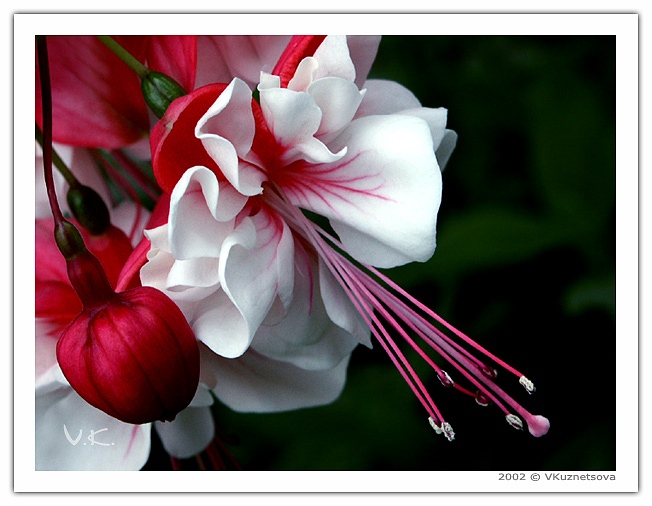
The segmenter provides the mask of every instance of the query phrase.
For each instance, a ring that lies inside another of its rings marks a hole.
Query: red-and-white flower
[[[494,383],[494,371],[429,323],[436,315],[401,290],[376,269],[429,259],[435,249],[436,218],[441,196],[440,162],[446,161],[455,144],[455,134],[446,129],[446,110],[423,108],[411,93],[396,83],[372,82],[360,89],[356,83],[361,77],[350,55],[346,37],[294,37],[272,73],[262,72],[256,101],[248,85],[237,77],[227,85],[208,85],[174,102],[152,132],[153,169],[162,188],[171,194],[168,223],[147,233],[153,245],[141,274],[143,283],[163,290],[181,306],[198,338],[214,353],[211,363],[216,380],[213,391],[227,406],[246,411],[273,411],[335,400],[343,386],[349,353],[359,343],[371,346],[370,334],[384,347],[422,403],[434,428],[452,440],[453,432],[387,329],[394,330],[426,359],[446,386],[454,383],[414,342],[417,336],[453,364],[478,393],[457,386],[483,404],[494,401],[514,427],[522,428],[521,415],[537,437],[547,431],[547,419],[529,414]],[[530,381],[496,358],[518,376],[528,391],[534,390]],[[454,332],[484,354],[481,348],[453,328]],[[325,218],[327,225],[315,223]]]

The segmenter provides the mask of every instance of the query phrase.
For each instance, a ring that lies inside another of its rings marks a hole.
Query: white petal
[[[166,289],[172,291],[179,291],[183,289],[197,287],[219,287],[219,258],[196,258],[187,260],[176,260],[169,270],[166,282]]]
[[[319,128],[322,117],[322,112],[311,95],[307,93],[297,92],[288,89],[270,88],[261,90],[260,95],[261,107],[267,124],[275,139],[284,149],[281,159],[283,163],[288,164],[298,159],[304,159],[314,163],[323,163],[338,160],[344,153],[333,153],[319,140],[314,137]]]
[[[182,459],[191,457],[203,451],[211,442],[215,435],[213,418],[209,407],[189,407],[177,414],[175,420],[171,422],[156,422],[155,427],[166,452],[174,457]]]
[[[336,35],[338,36],[327,36],[314,53],[314,58],[318,61],[319,65],[316,72],[315,79],[326,77],[338,77],[353,82],[355,79],[355,68],[351,59],[347,42],[346,36]]]
[[[302,60],[297,67],[297,68],[293,77],[288,84],[287,88],[291,90],[300,92],[303,91],[307,91],[308,87],[313,83],[316,71],[319,65],[316,59],[312,57],[307,57]]]
[[[432,138],[434,149],[437,150],[443,139],[446,131],[447,111],[445,108],[433,108],[417,107],[419,108],[408,109],[398,112],[402,115],[409,115],[423,119],[429,126]]]
[[[319,277],[317,272],[302,273],[298,268],[295,274],[294,299],[283,321],[271,326],[261,326],[252,343],[252,348],[262,355],[275,359],[291,363],[303,369],[318,370],[330,369],[340,363],[342,359],[350,354],[358,342],[351,334],[333,323],[326,311],[321,299]],[[317,270],[315,265],[311,269]]]
[[[322,371],[308,371],[284,362],[275,361],[261,356],[252,350],[236,360],[227,360],[214,355],[210,365],[218,379],[214,392],[218,399],[232,409],[242,412],[277,412],[327,404],[337,399],[341,393],[346,379],[346,371],[349,358],[347,357],[333,369]]]
[[[370,329],[343,289],[326,266],[323,261],[320,261],[319,266],[320,292],[323,303],[329,317],[335,324],[355,337],[358,342],[372,349],[372,344],[370,338]]]
[[[156,288],[164,293],[174,301],[189,321],[192,317],[197,303],[205,298],[219,288],[219,284],[205,287],[186,287],[191,282],[186,276],[179,285],[179,279],[174,279],[178,274],[173,272],[177,263],[183,264],[190,261],[177,261],[169,252],[153,247],[148,253],[148,262],[140,269],[140,277],[142,285]],[[197,259],[201,261],[214,259]],[[213,279],[215,275],[211,272]]]
[[[322,142],[328,143],[351,122],[364,96],[352,82],[337,78],[324,78],[316,81],[309,87],[308,91],[313,97],[317,105],[322,110],[322,119],[316,135]]]
[[[264,174],[256,168],[250,165],[240,167],[239,158],[244,158],[251,148],[255,131],[255,123],[251,106],[252,95],[250,90],[244,82],[238,79],[234,79],[199,121],[195,130],[196,137],[201,140],[203,145],[207,152],[220,168],[221,172],[240,193],[249,196],[259,194],[262,190],[261,184],[264,179]]]
[[[68,386],[60,385],[57,389],[47,392],[37,390],[36,405],[36,470],[42,470],[95,471],[112,470],[121,471],[141,469],[149,457],[151,424],[133,425],[120,422],[88,404]]]
[[[284,302],[284,306],[288,307],[292,296],[293,278],[292,264],[294,256],[293,238],[288,226],[276,215],[262,210],[254,216],[243,221],[227,239],[220,255],[220,281],[224,291],[243,316],[246,323],[248,344],[270,310],[277,296]]]
[[[365,82],[364,87],[366,93],[357,113],[357,117],[381,114],[392,114],[403,110],[421,107],[420,102],[411,91],[398,83],[393,81],[372,79]]]
[[[381,38],[380,36],[347,36],[347,41],[351,58],[354,64],[356,73],[355,82],[358,87],[362,88],[369,72],[376,57]]]
[[[159,249],[163,250],[171,254],[168,237],[168,226],[169,225],[165,224],[160,226],[153,229],[145,230],[144,233],[145,237],[150,241],[151,245],[150,252],[148,252],[148,257],[150,253]]]
[[[456,132],[447,129],[441,142],[439,146],[436,151],[436,155],[440,166],[442,170],[444,169],[447,164],[450,157],[456,145],[458,136]]]
[[[201,257],[218,257],[224,239],[233,229],[233,224],[231,220],[242,208],[245,202],[244,198],[238,203],[228,202],[228,210],[219,209],[222,200],[218,180],[214,173],[205,167],[193,167],[185,172],[173,190],[170,201],[169,226],[168,231],[170,248],[175,258],[182,260]],[[219,221],[220,214],[229,216],[229,221]]]
[[[379,267],[391,267],[413,261],[426,261],[434,253],[436,219],[441,197],[441,174],[436,160],[429,128],[425,121],[410,116],[389,115],[365,117],[355,120],[332,145],[336,148],[346,145],[349,150],[345,158],[336,163],[304,167],[303,173],[296,175],[294,187],[285,190],[296,205],[308,209],[328,218],[349,253],[361,262]]]
[[[250,330],[242,314],[223,290],[219,290],[205,297],[194,307],[193,316],[190,323],[197,339],[205,344],[216,354],[229,358],[240,357],[247,349],[251,341]]]

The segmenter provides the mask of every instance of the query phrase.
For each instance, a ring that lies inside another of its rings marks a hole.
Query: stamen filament
[[[520,378],[519,383],[530,393],[535,390],[533,384],[515,369],[493,355],[435,313],[373,267],[355,263],[344,254],[345,249],[339,240],[313,222],[287,200],[279,185],[270,185],[270,191],[265,193],[266,200],[300,236],[311,245],[324,265],[335,278],[374,337],[380,344],[428,414],[430,424],[439,432],[443,432],[451,441],[455,434],[450,425],[446,423],[422,381],[390,334],[384,324],[388,324],[436,373],[442,383],[476,399],[478,404],[483,405],[493,402],[506,416],[507,421],[513,426],[518,427],[519,418],[510,411],[506,404],[527,421],[532,434],[541,435],[547,431],[548,422],[545,418],[532,415],[495,383],[496,371],[481,361],[459,343],[433,325],[430,319],[439,323],[470,346]],[[430,348],[448,362],[477,389],[476,394],[454,382],[413,339],[408,329],[428,344]]]

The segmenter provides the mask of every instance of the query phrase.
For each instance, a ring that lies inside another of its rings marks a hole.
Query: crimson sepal
[[[299,64],[304,58],[312,56],[324,40],[326,36],[311,35],[307,36],[294,35],[291,39],[286,48],[280,57],[272,73],[280,77],[281,83],[281,87],[286,87],[294,75]]]
[[[197,123],[228,85],[220,83],[204,86],[185,96],[179,98],[170,104],[164,116],[153,128],[150,139],[153,171],[159,185],[164,192],[170,194],[179,180],[188,168],[199,165],[204,166],[215,172],[219,179],[224,179],[218,166],[206,152],[200,140],[195,137],[195,127]]]

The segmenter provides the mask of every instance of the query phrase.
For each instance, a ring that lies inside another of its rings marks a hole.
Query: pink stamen
[[[453,439],[454,433],[439,411],[423,383],[385,327],[384,321],[433,369],[444,386],[452,386],[461,392],[474,398],[479,405],[487,405],[492,402],[505,413],[507,422],[515,428],[522,428],[523,421],[508,409],[507,404],[527,422],[531,433],[537,437],[547,433],[549,423],[544,417],[532,415],[495,383],[496,370],[481,361],[465,348],[432,324],[431,319],[439,323],[467,344],[519,378],[519,383],[531,394],[534,390],[534,385],[518,371],[493,355],[435,313],[373,267],[355,264],[338,250],[345,250],[340,242],[307,218],[298,208],[288,203],[281,188],[273,184],[265,195],[266,200],[283,218],[289,226],[315,248],[317,254],[345,292],[360,315],[428,414],[430,423],[438,433],[444,433],[448,439]],[[421,339],[434,351],[447,361],[468,381],[477,389],[476,393],[456,384],[445,371],[435,363],[411,336],[408,330]]]

